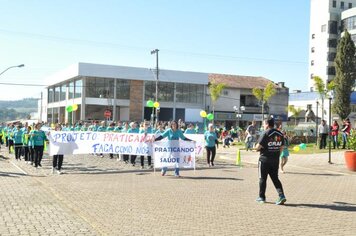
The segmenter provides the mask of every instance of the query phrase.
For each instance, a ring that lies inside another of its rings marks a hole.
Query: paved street
[[[292,155],[286,167],[287,173],[280,175],[286,193],[287,201],[286,206],[276,206],[274,202],[277,196],[272,183],[268,180],[266,204],[259,204],[255,202],[258,193],[257,160],[257,153],[241,151],[243,168],[235,167],[236,148],[227,149],[219,148],[217,165],[213,168],[206,168],[203,160],[199,160],[197,170],[182,170],[182,178],[175,178],[171,170],[164,178],[151,170],[128,166],[115,159],[103,158],[91,155],[65,156],[63,175],[51,174],[51,158],[46,157],[43,161],[43,168],[37,170],[23,161],[16,161],[1,148],[0,169],[0,235],[356,235],[356,174],[345,169],[341,152],[332,155],[333,166],[327,163],[327,154],[309,155]]]

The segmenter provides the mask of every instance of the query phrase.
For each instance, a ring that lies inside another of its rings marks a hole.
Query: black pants
[[[206,145],[205,149],[206,147],[207,155],[207,162],[208,164],[212,163],[213,164],[215,157],[216,153],[216,149],[215,145],[214,147],[207,147]]]
[[[41,162],[43,155],[44,146],[34,146],[34,159],[35,167],[41,166]]]
[[[60,171],[62,166],[64,155],[53,155],[53,168],[58,168],[56,169]]]
[[[7,148],[9,144],[8,140],[9,142],[8,137],[5,137],[5,143]]]
[[[321,135],[320,133],[320,138],[319,149],[323,149],[326,148],[327,144],[326,145],[327,141],[326,142],[328,134],[326,134],[322,133]]]
[[[21,159],[22,147],[22,143],[18,143],[20,144],[14,144],[15,153],[15,157],[18,161],[19,160]]]
[[[268,175],[269,175],[277,191],[279,196],[284,196],[283,188],[278,176],[279,161],[275,161],[271,162],[267,161],[263,161],[259,160],[259,164],[258,168],[259,172],[259,197],[263,198],[264,199],[266,198],[265,193],[266,192],[267,180]]]
[[[29,162],[30,160],[32,165],[34,162],[34,148],[30,147],[29,148]]]
[[[23,149],[25,161],[30,161],[30,157],[28,156],[30,156],[29,147],[28,146],[24,146]]]
[[[144,164],[144,157],[146,156],[140,156],[141,165],[143,168]],[[151,156],[147,156],[148,164],[148,166],[151,166]]]
[[[123,160],[124,162],[128,162],[129,158],[129,155],[125,154],[123,156]]]
[[[137,155],[131,155],[131,163],[133,166],[134,164],[135,166],[136,160]]]

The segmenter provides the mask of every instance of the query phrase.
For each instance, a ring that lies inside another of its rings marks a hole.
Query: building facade
[[[334,60],[336,56],[336,51],[338,39],[340,38],[343,31],[343,27],[353,29],[354,25],[354,18],[356,11],[356,0],[311,0],[310,18],[309,53],[309,72],[308,87],[310,91],[315,91],[313,77],[318,76],[322,78],[324,82],[331,81],[334,77],[336,72],[335,71]],[[355,36],[353,36],[354,40]]]
[[[345,29],[346,30],[350,33],[352,39],[355,43],[356,45],[356,5],[354,8],[346,10],[341,13],[341,17],[342,23],[341,22],[342,28],[342,33]]]
[[[144,68],[118,66],[83,63],[79,63],[48,78],[46,83],[50,84],[43,93],[42,101],[40,106],[41,120],[53,123],[60,123],[90,120],[104,120],[106,115],[108,120],[118,120],[125,121],[132,120],[155,119],[167,121],[174,119],[181,119],[187,122],[202,122],[200,115],[201,109],[211,113],[212,107],[208,86],[209,82],[215,81],[226,84],[226,87],[215,105],[215,120],[224,123],[237,123],[236,111],[232,108],[244,106],[246,109],[240,121],[258,119],[261,114],[260,106],[252,94],[252,87],[258,87],[263,88],[270,80],[260,77],[249,77],[168,70],[159,70],[159,81],[156,81],[156,71]],[[277,86],[278,92],[276,97],[271,100],[270,110],[265,110],[283,119],[287,119],[285,108],[288,102],[288,89]],[[155,109],[146,106],[148,100],[155,101],[156,89],[157,82],[159,109],[156,115]],[[66,112],[66,106],[77,104],[78,110],[71,112]]]

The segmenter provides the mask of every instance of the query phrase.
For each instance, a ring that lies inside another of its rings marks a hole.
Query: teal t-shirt
[[[167,137],[169,141],[170,140],[178,140],[180,139],[185,140],[186,138],[183,133],[180,129],[178,129],[174,131],[171,128],[167,129],[167,130],[163,132],[162,137],[165,138]]]
[[[204,134],[205,146],[210,147],[214,147],[215,145],[216,139],[217,141],[217,136],[215,132],[206,131]]]

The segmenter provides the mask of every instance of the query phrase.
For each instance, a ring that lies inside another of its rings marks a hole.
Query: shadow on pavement
[[[9,177],[14,177],[18,178],[20,176],[26,176],[25,174],[21,173],[7,172],[0,172],[0,176]]]
[[[302,207],[317,208],[335,210],[339,211],[356,212],[356,206],[353,204],[343,203],[345,204],[334,204],[330,205],[326,204],[327,205],[317,204],[285,204],[285,206],[290,207]]]
[[[201,176],[195,176],[197,177],[191,176],[183,176],[182,180],[183,179],[187,179],[200,180],[230,180],[239,181],[243,181],[243,179],[234,178],[228,177],[217,177]]]
[[[325,173],[314,173],[298,172],[291,172],[287,171],[289,172],[285,172],[285,174],[303,175],[321,176],[343,176],[343,174],[339,174]]]

